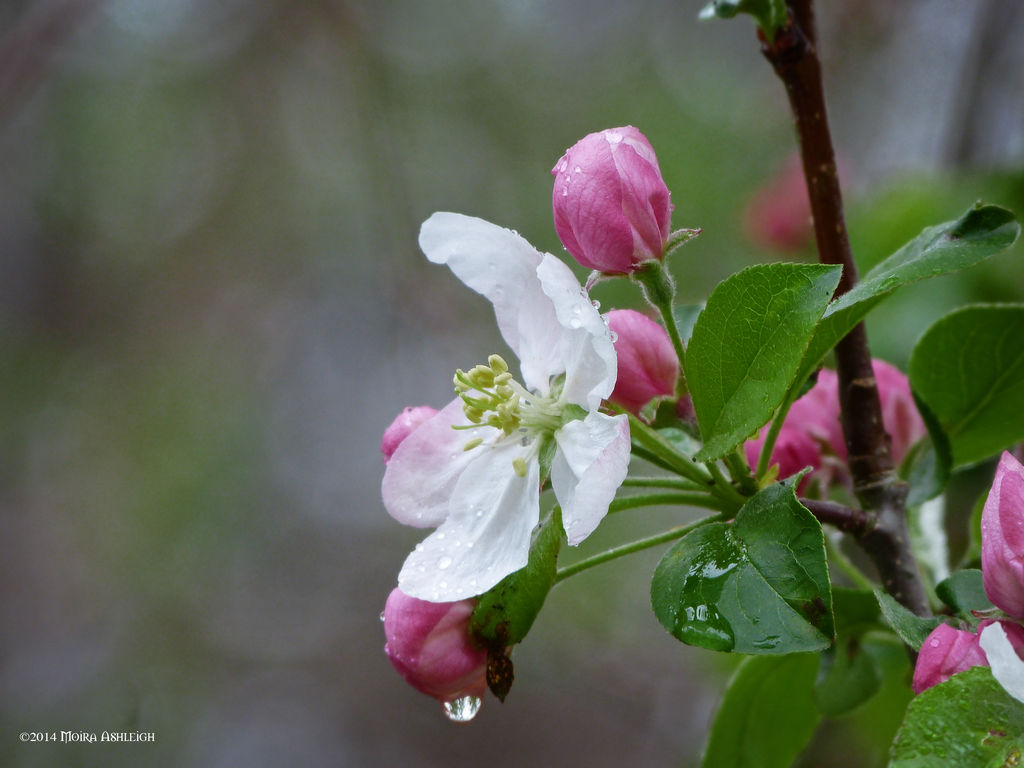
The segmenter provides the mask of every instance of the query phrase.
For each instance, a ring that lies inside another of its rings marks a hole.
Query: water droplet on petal
[[[601,304],[600,301],[596,300],[592,300],[592,304],[595,309],[600,309]]]
[[[381,611],[379,615],[379,618],[381,622],[384,622],[385,620],[385,612],[383,611]]]
[[[443,710],[446,716],[451,722],[462,723],[468,722],[476,716],[481,706],[481,698],[474,696],[465,696],[454,700],[443,703]]]
[[[578,317],[572,317],[569,322],[569,326],[574,329],[581,328],[582,322]]]
[[[606,131],[604,135],[607,141],[611,144],[616,144],[620,143],[623,139],[623,135],[621,133],[614,131]]]
[[[436,539],[441,540],[445,539],[446,534],[442,532],[436,534]]]
[[[615,331],[611,331],[610,330],[609,335],[610,340],[614,343],[618,339],[618,335]]]
[[[438,568],[442,570],[446,569],[451,566],[452,562],[452,557],[445,556],[440,558],[437,564]]]

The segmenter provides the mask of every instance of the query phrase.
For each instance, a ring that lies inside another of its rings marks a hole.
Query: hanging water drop
[[[458,723],[463,723],[471,721],[477,714],[481,706],[481,698],[469,695],[443,703],[443,709],[446,716],[450,721]]]
[[[385,620],[385,612],[383,611],[381,611],[379,615],[379,618],[381,622],[384,622]]]

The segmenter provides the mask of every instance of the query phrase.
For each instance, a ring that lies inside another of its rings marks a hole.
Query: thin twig
[[[858,535],[858,541],[874,562],[887,592],[917,614],[928,615],[929,607],[910,547],[905,512],[906,486],[896,475],[891,454],[891,439],[885,430],[866,332],[861,323],[835,346],[842,423],[854,490],[870,521],[865,531]],[[857,272],[850,248],[826,108],[821,68],[815,45],[813,0],[790,0],[790,23],[778,32],[771,43],[762,35],[762,51],[785,85],[795,121],[814,224],[820,262],[841,265],[844,270],[835,294],[843,294],[857,284]]]

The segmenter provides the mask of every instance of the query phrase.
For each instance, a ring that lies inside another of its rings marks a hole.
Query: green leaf
[[[698,460],[716,459],[726,454],[766,423],[786,396],[816,325],[838,282],[841,270],[831,265],[781,264],[755,265],[728,278],[715,288],[695,325],[686,354],[686,368],[690,390],[704,444]]]
[[[1024,746],[1024,704],[1010,697],[995,680],[987,667],[974,667],[924,691],[911,702],[891,750],[890,768],[933,768],[937,766],[955,766],[959,768],[999,768],[1020,765]]]
[[[826,354],[881,301],[899,287],[926,278],[954,272],[974,265],[1012,245],[1021,230],[1010,210],[978,203],[957,220],[925,229],[922,233],[867,273],[858,285],[829,305],[824,314],[801,366],[798,378],[805,378],[819,365]]]
[[[823,654],[821,670],[814,691],[814,698],[819,711],[828,716],[837,716],[853,710],[873,697],[881,687],[882,675],[876,661],[862,646],[861,638],[865,633],[882,628],[878,603],[872,591],[838,587],[833,587],[833,603],[837,640],[833,647]]]
[[[942,433],[948,437],[955,466],[971,464],[991,456],[1024,437],[1024,336],[1024,305],[974,305],[952,312],[934,323],[919,340],[912,353],[909,368],[911,386],[917,396],[933,413]]]
[[[791,484],[774,484],[755,495],[741,509],[732,524],[714,523],[701,527],[681,539],[663,558],[656,569],[651,586],[652,606],[661,624],[682,642],[715,650],[754,654],[776,654],[820,650],[828,646],[834,636],[831,594],[820,523],[797,501]]]
[[[700,19],[721,18],[731,18],[740,13],[747,13],[753,16],[769,39],[774,39],[776,31],[787,23],[787,12],[785,0],[712,0],[709,4],[702,9],[699,15]]]
[[[703,304],[674,305],[672,312],[679,334],[684,343],[689,341],[695,324],[704,307]]]
[[[524,639],[538,614],[555,580],[558,553],[564,538],[560,512],[557,506],[534,534],[527,566],[511,574],[479,598],[470,622],[471,632],[483,646],[499,651]]]
[[[820,715],[813,702],[812,692],[819,659],[813,654],[794,654],[780,657],[752,657],[745,660],[730,682],[713,724],[702,762],[702,768],[788,768],[809,742],[820,719]]]
[[[833,717],[847,713],[869,700],[877,693],[881,686],[882,680],[881,674],[872,656],[861,647],[859,640],[853,639],[840,644],[834,649],[823,656],[823,665],[826,671],[816,684],[814,690],[814,700],[820,712],[825,715]]]
[[[887,623],[905,643],[915,650],[919,650],[925,639],[943,621],[938,617],[926,618],[918,616],[897,601],[893,597],[877,588],[875,594],[883,615]]]
[[[937,596],[948,606],[958,613],[966,617],[970,617],[972,611],[990,611],[996,609],[988,598],[984,588],[982,572],[976,569],[966,569],[954,573],[937,585],[935,589]]]

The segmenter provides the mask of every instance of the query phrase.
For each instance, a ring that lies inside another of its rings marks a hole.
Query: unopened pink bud
[[[582,266],[610,274],[628,274],[644,262],[662,258],[670,229],[672,207],[669,191],[661,175],[653,148],[641,132],[630,126],[590,134],[568,149],[552,170],[555,180],[552,198],[555,228],[566,249]]]
[[[987,659],[979,643],[979,635],[971,632],[956,629],[946,624],[941,624],[928,635],[922,645],[917,658],[912,681],[912,687],[915,693],[920,693],[928,688],[943,682],[953,675],[975,666],[988,666]]]
[[[778,465],[778,479],[785,479],[809,466],[816,470],[822,466],[822,458],[818,443],[803,429],[791,426],[786,420],[778,435],[770,459],[771,465]],[[756,466],[764,441],[764,433],[757,438],[746,442],[744,446],[746,457],[751,466]],[[809,476],[801,482],[800,491],[804,490],[809,480]]]
[[[397,449],[399,445],[414,429],[437,414],[437,410],[429,406],[420,406],[418,407],[406,407],[393,421],[384,432],[381,441],[381,450],[386,464]]]
[[[836,434],[841,439],[841,430],[838,419],[838,403],[835,386],[835,373],[824,368],[819,374],[816,384],[792,405],[779,432],[769,462],[779,466],[778,478],[785,479],[810,465],[816,472],[823,467],[822,445],[827,446]],[[745,443],[745,454],[752,467],[756,464],[764,442],[765,432],[763,431],[758,437]],[[810,480],[810,475],[801,483],[800,490],[805,490]]]
[[[474,645],[469,632],[469,622],[476,603],[470,599],[449,603],[434,603],[410,597],[397,588],[388,596],[383,616],[386,639],[385,651],[394,667],[408,683],[421,692],[446,703],[467,696],[482,697],[486,689],[487,651]]]
[[[897,465],[905,457],[910,447],[927,433],[926,427],[915,405],[907,376],[889,362],[876,358],[872,362],[882,413],[883,423],[892,440],[891,447],[893,460]],[[830,444],[835,455],[844,460],[848,457],[841,425],[838,384],[838,378],[834,372],[828,369],[821,369],[817,383],[808,395],[814,394],[814,400],[807,400],[807,407],[819,407],[819,417],[813,418],[806,410],[801,417],[803,421],[825,431],[824,437]],[[801,403],[803,398],[794,405],[794,412]]]
[[[618,370],[614,389],[609,399],[636,414],[655,397],[674,395],[679,372],[678,358],[667,332],[661,325],[639,312],[626,309],[607,312],[608,325],[615,337]]]
[[[924,690],[947,680],[953,675],[976,666],[990,666],[989,661],[980,643],[980,637],[983,630],[994,622],[990,619],[979,622],[976,633],[956,629],[946,624],[940,624],[925,640],[919,652],[913,676],[912,685],[914,692],[919,694]],[[1018,657],[1024,650],[1024,628],[1012,622],[999,622]]]
[[[1024,467],[1009,452],[1004,452],[999,461],[992,486],[983,509],[981,523],[982,549],[982,567],[985,590],[992,603],[1011,616],[1024,619]]]

